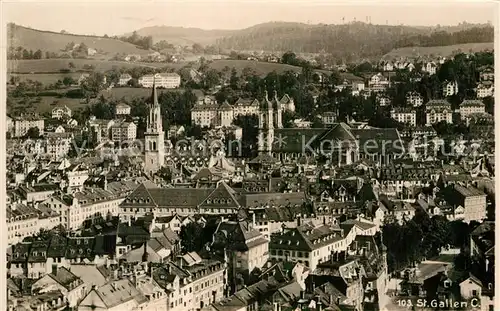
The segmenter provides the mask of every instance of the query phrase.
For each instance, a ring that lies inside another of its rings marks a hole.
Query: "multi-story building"
[[[226,280],[225,275],[226,270],[224,264],[219,261],[206,259],[202,259],[198,254],[191,252],[177,258],[176,262],[171,261],[162,266],[153,270],[153,277],[155,282],[162,288],[168,292],[167,303],[167,310],[172,311],[192,311],[201,309],[215,302],[222,300],[224,296],[225,284]]]
[[[286,261],[299,262],[303,263],[313,271],[314,271],[319,263],[325,262],[331,259],[332,254],[347,250],[349,245],[343,231],[340,227],[324,225],[316,227],[308,224],[299,226],[295,228],[284,228],[283,232],[272,235],[269,245],[271,260],[280,261]]]
[[[455,184],[446,188],[445,194],[445,198],[447,202],[453,206],[462,206],[464,209],[464,221],[468,223],[472,221],[476,221],[480,222],[487,218],[487,204],[486,199],[487,195],[480,190],[472,186],[465,187],[457,184]]]
[[[118,215],[119,205],[124,199],[124,194],[120,193],[114,193],[110,191],[99,188],[91,188],[72,194],[56,194],[43,202],[47,206],[51,208],[61,215],[61,225],[68,229],[73,230],[80,228],[85,221],[92,223],[96,223],[104,219],[109,219],[109,217]]]
[[[71,149],[71,145],[73,140],[73,133],[46,133],[46,152],[50,157],[52,159],[57,161],[62,159],[66,157]]]
[[[485,112],[485,106],[483,102],[479,100],[464,100],[460,105],[459,109],[461,118],[464,119],[471,115],[476,114],[484,114]]]
[[[115,124],[111,126],[111,140],[114,142],[120,142],[133,141],[137,136],[137,126],[132,122],[120,121],[113,123]]]
[[[26,237],[37,235],[41,228],[48,230],[58,225],[59,215],[54,213],[51,209],[44,208],[38,209],[31,205],[27,205],[20,203],[14,203],[7,206],[6,218],[7,226],[7,240],[9,245],[21,242]]]
[[[233,108],[234,106],[234,116],[237,117],[240,115],[257,115],[259,110],[259,101],[256,99],[248,99],[238,98],[238,100],[234,103]]]
[[[123,86],[129,85],[128,84],[128,82],[132,79],[131,75],[124,73],[126,74],[122,74],[119,78],[119,80],[118,85]]]
[[[71,118],[72,114],[72,113],[71,109],[66,106],[62,107],[57,107],[53,109],[52,110],[52,118],[55,119],[61,119],[65,117]]]
[[[426,105],[426,125],[431,125],[439,122],[444,121],[451,124],[453,122],[452,119],[453,113],[451,108],[451,104],[445,100],[430,100]]]
[[[479,83],[476,89],[477,98],[483,98],[487,97],[494,96],[494,84],[490,81],[484,81],[480,83]]]
[[[130,115],[131,111],[131,107],[128,105],[124,103],[120,103],[116,105],[115,110],[115,114],[118,116],[125,116]]]
[[[176,73],[158,73],[154,74],[151,74],[143,76],[138,80],[139,85],[146,88],[152,88],[154,84],[158,87],[170,89],[179,87],[181,83],[181,77]]]
[[[406,124],[413,126],[416,126],[416,112],[414,109],[401,107],[396,107],[391,110],[391,118],[401,123]]]
[[[445,97],[452,96],[456,94],[458,94],[458,85],[457,81],[445,81],[443,84],[443,96]]]
[[[22,116],[20,117],[12,119],[14,120],[14,137],[21,137],[25,136],[30,128],[38,128],[40,135],[43,135],[44,129],[44,121],[42,118],[35,116]]]
[[[418,92],[412,91],[413,92],[408,92],[406,95],[406,102],[414,107],[418,107],[422,106],[423,102],[423,98]]]

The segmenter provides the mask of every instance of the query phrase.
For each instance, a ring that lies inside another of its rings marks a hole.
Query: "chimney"
[[[57,275],[57,269],[58,269],[57,265],[52,265],[52,272],[51,272],[54,276]]]
[[[297,227],[300,227],[301,225],[301,219],[300,214],[297,218]]]
[[[252,224],[253,226],[251,227],[255,228],[256,224],[256,218],[255,213],[252,213]]]
[[[320,297],[318,297],[318,300],[316,306],[316,311],[322,311],[323,309],[322,303],[320,299]]]

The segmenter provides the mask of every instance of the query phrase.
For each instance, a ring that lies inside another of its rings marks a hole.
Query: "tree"
[[[39,138],[40,136],[40,131],[38,127],[32,127],[30,128],[29,128],[25,136],[26,138],[35,139]]]
[[[134,88],[139,87],[139,84],[137,79],[133,78],[131,79],[127,82],[128,87],[129,86],[134,87]]]
[[[45,54],[45,58],[48,59],[52,58],[51,57],[50,51],[49,53],[48,50]]]
[[[41,59],[42,57],[42,52],[39,48],[33,55],[33,59]]]
[[[193,53],[198,54],[199,54],[203,53],[204,49],[203,48],[200,44],[196,43],[195,42],[192,46]]]
[[[62,81],[62,82],[65,86],[69,86],[77,83],[76,82],[72,77],[64,77]]]
[[[208,71],[207,71],[204,77],[203,82],[204,86],[206,89],[210,89],[220,84],[220,78],[218,70],[212,69]]]
[[[297,65],[298,62],[296,54],[290,51],[288,51],[282,55],[281,62],[285,64],[293,65]]]
[[[102,73],[98,72],[93,72],[82,82],[81,87],[82,91],[85,93],[87,98],[91,98],[96,96],[100,92],[103,87],[103,80],[104,76]]]
[[[30,54],[28,50],[24,49],[23,48],[22,54],[22,58],[25,59],[30,59]]]
[[[72,69],[73,68],[75,68],[75,66],[73,62],[69,62],[68,65],[68,67]]]
[[[198,252],[202,249],[204,240],[203,233],[203,227],[200,223],[192,222],[181,227],[180,237],[181,239],[181,247],[183,252]]]

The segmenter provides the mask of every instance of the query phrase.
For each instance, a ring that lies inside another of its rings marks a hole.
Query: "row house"
[[[453,115],[453,112],[451,108],[451,104],[445,100],[430,100],[426,105],[426,125],[430,125],[444,121],[450,124],[454,121],[452,119]]]
[[[17,243],[28,237],[38,234],[41,229],[48,230],[59,225],[60,222],[58,214],[50,208],[43,206],[36,208],[31,205],[25,205],[21,203],[14,203],[7,206],[6,212],[7,234],[7,241],[9,245]]]
[[[423,98],[419,93],[415,91],[411,91],[406,94],[406,103],[414,107],[419,107],[423,105]]]
[[[485,106],[483,102],[479,100],[464,100],[460,105],[459,109],[460,115],[462,119],[466,119],[469,116],[475,114],[484,114],[485,112]]]
[[[145,88],[152,88],[154,84],[156,87],[169,89],[178,88],[181,83],[181,78],[179,74],[175,73],[157,73],[155,74],[151,74],[140,77],[138,81],[138,84]]]
[[[61,225],[68,229],[75,230],[79,228],[86,222],[95,223],[113,216],[118,215],[119,207],[120,203],[124,200],[124,193],[114,193],[110,191],[99,188],[89,188],[70,194],[58,193],[47,199],[43,203],[53,209],[61,215]]]
[[[415,127],[416,125],[416,112],[414,109],[401,107],[395,107],[390,111],[391,117],[392,118],[398,122],[409,125]]]

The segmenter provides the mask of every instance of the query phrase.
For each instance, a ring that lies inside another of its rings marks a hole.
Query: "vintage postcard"
[[[5,221],[4,226],[7,311],[248,311],[499,310],[495,302],[495,54],[494,41],[498,6],[493,2],[337,3],[298,1],[211,1],[3,2],[3,41],[5,132]]]

